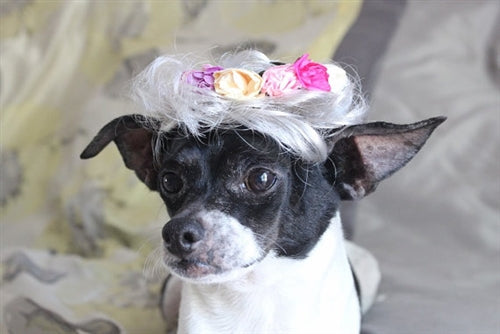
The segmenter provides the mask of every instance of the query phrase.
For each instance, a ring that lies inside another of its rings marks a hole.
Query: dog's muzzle
[[[165,251],[164,258],[166,266],[175,274],[181,277],[198,281],[216,276],[220,278],[236,270],[247,268],[261,259],[265,254],[251,229],[242,225],[236,218],[217,210],[199,212],[191,215],[173,218],[163,227],[162,232]]]

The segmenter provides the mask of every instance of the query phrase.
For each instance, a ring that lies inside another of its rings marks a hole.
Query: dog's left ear
[[[436,127],[445,121],[446,117],[436,117],[413,124],[401,125],[379,122],[350,126],[343,129],[332,136],[328,142],[330,149],[329,158],[326,165],[329,178],[343,200],[359,199],[374,191],[378,183],[398,170],[411,160],[424,144]]]
[[[156,134],[155,128],[157,125],[155,120],[139,115],[128,115],[114,119],[102,128],[79,156],[83,159],[88,159],[94,157],[104,149],[110,142],[114,141],[117,146],[127,168],[134,170],[139,179],[145,183],[151,190],[157,190],[156,180],[157,172],[154,166],[153,149],[154,141]]]

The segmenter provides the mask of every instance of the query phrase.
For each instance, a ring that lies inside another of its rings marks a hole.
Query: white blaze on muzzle
[[[190,219],[195,219],[200,223],[204,230],[204,236],[198,243],[190,253],[181,258],[172,254],[167,249],[165,253],[165,260],[166,264],[171,270],[175,274],[185,279],[197,281],[218,281],[224,278],[233,276],[257,262],[265,256],[264,251],[259,244],[257,237],[251,229],[243,225],[236,219],[230,215],[217,210],[211,210],[209,211],[202,211],[195,215]]]

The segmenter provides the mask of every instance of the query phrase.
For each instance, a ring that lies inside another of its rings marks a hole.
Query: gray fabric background
[[[118,324],[133,334],[165,333],[157,307],[159,284],[144,277],[140,247],[151,231],[162,226],[161,204],[148,206],[156,196],[137,189],[135,176],[123,166],[113,147],[93,163],[103,164],[102,171],[77,157],[95,131],[116,115],[127,113],[131,107],[118,98],[119,86],[130,78],[135,64],[142,66],[162,50],[157,47],[172,37],[163,30],[156,37],[145,34],[150,20],[146,4],[134,1],[64,1],[42,11],[44,1],[1,1],[0,8],[5,11],[35,4],[34,15],[22,12],[15,14],[27,21],[17,35],[7,39],[2,50],[2,97],[8,101],[37,101],[35,106],[8,112],[15,126],[2,127],[2,140],[16,128],[20,135],[9,142],[12,147],[2,155],[3,171],[13,175],[4,186],[0,202],[14,201],[8,216],[0,226],[4,278],[0,292],[0,333],[10,318],[12,333],[39,333],[38,328],[55,328],[44,332],[68,333],[68,328],[81,330],[94,326],[94,332],[117,332]],[[362,322],[364,334],[470,334],[500,334],[500,58],[499,0],[365,0],[363,7],[370,19],[346,37],[346,49],[336,55],[341,63],[356,65],[373,103],[370,119],[407,123],[438,115],[448,116],[416,158],[401,171],[382,183],[376,192],[356,205],[355,241],[375,254],[382,269],[382,282],[377,301]],[[229,12],[245,8],[228,1],[192,1],[182,2],[189,12],[178,34],[179,53],[220,43],[226,50],[243,41],[244,32],[216,33],[231,23],[208,27],[197,21],[219,12],[219,4]],[[310,16],[291,33],[267,33],[252,43],[268,53],[294,52],[309,45],[317,31],[335,15]],[[150,47],[123,55],[117,50],[133,36],[152,39]],[[44,197],[36,214],[22,204]],[[96,257],[106,244],[120,246],[104,257]],[[154,210],[159,222],[141,218],[147,210]],[[106,78],[107,65],[118,59],[120,65]],[[34,248],[48,246],[79,254],[75,255]],[[173,1],[153,1],[170,9]],[[35,243],[42,233],[47,235],[41,246]],[[89,308],[78,313],[71,308],[83,305]],[[23,250],[5,252],[5,246]],[[203,42],[199,35],[215,38]],[[8,302],[5,318],[1,315]],[[386,13],[394,14],[389,22]]]
[[[379,260],[383,278],[377,302],[364,319],[362,333],[500,333],[500,99],[498,82],[500,47],[498,28],[500,1],[409,1],[379,69],[378,78],[374,87],[370,119],[404,123],[416,121],[433,116],[444,115],[449,118],[434,134],[420,153],[408,166],[381,184],[376,192],[359,203],[357,215],[355,241],[372,251]]]

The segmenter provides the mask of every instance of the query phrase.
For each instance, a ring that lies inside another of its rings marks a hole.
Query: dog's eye
[[[276,180],[276,175],[268,170],[264,169],[258,169],[251,171],[245,181],[246,188],[254,192],[263,192],[271,188],[275,184]]]
[[[168,172],[163,175],[162,179],[163,187],[167,193],[178,193],[183,187],[183,182],[180,176],[175,173],[171,172]]]

